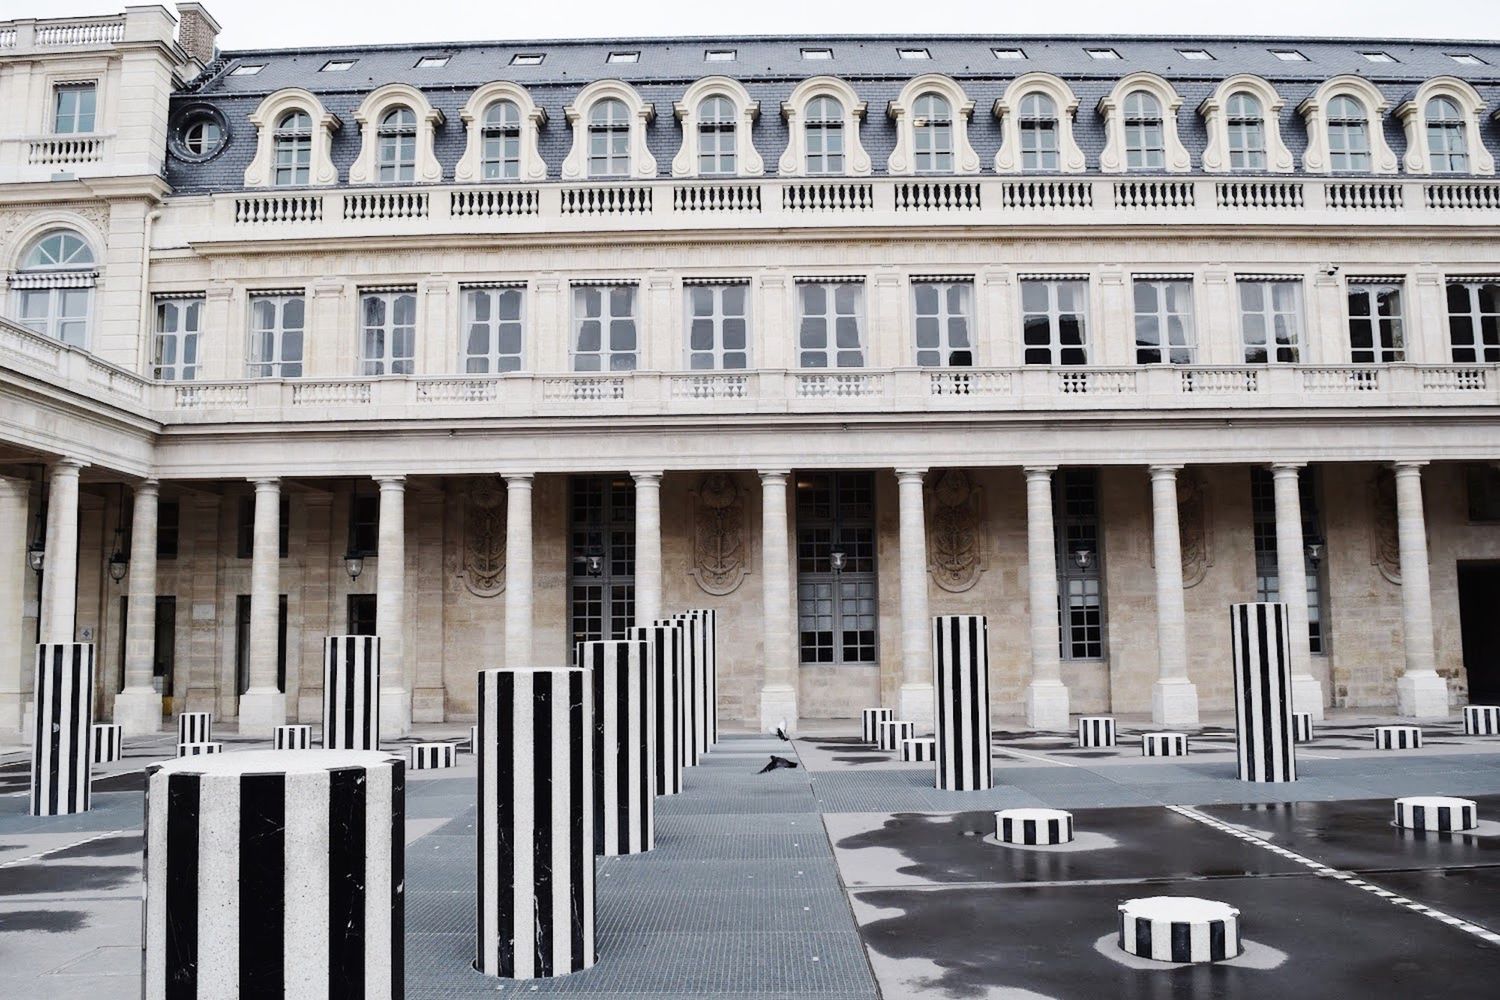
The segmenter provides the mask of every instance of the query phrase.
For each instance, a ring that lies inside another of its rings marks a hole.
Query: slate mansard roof
[[[1299,163],[1307,137],[1297,106],[1324,81],[1346,73],[1376,84],[1393,110],[1423,82],[1444,75],[1472,83],[1486,103],[1481,135],[1492,152],[1500,151],[1500,126],[1489,116],[1500,104],[1500,42],[1216,37],[1026,36],[824,36],[522,41],[227,51],[205,76],[172,98],[174,122],[191,105],[211,104],[224,115],[229,139],[217,156],[197,164],[169,155],[166,178],[180,194],[240,189],[257,140],[248,117],[266,95],[292,86],[313,92],[343,123],[333,137],[332,158],[343,180],[359,152],[360,136],[353,114],[369,91],[396,81],[414,85],[446,116],[434,144],[448,181],[467,141],[459,112],[477,86],[500,79],[523,85],[548,116],[539,141],[550,179],[556,179],[573,138],[563,110],[584,86],[599,79],[625,80],[656,108],[647,139],[661,176],[668,176],[682,136],[672,108],[688,85],[706,76],[723,75],[740,81],[761,107],[752,137],[770,175],[788,142],[780,107],[800,80],[827,74],[848,82],[868,106],[860,134],[876,175],[883,174],[897,134],[885,110],[910,78],[933,72],[956,79],[976,103],[968,134],[987,174],[1000,144],[1000,128],[990,109],[1012,79],[1029,72],[1049,72],[1067,81],[1079,99],[1074,134],[1093,172],[1107,137],[1096,105],[1124,75],[1146,70],[1169,80],[1183,98],[1177,127],[1196,169],[1208,136],[1197,107],[1224,79],[1244,73],[1269,80],[1285,101],[1280,120],[1282,137]],[[1406,147],[1402,124],[1388,111],[1384,135],[1399,157]],[[803,60],[803,48],[831,48],[832,60]],[[345,73],[319,72],[332,59],[356,60]],[[997,60],[994,48],[1021,48],[1025,59]],[[638,52],[637,63],[609,63],[611,52]],[[512,65],[513,56],[543,54],[541,65]],[[1096,61],[1087,49],[1112,48],[1121,58]],[[709,50],[735,50],[733,61],[706,61]],[[416,68],[423,56],[448,56],[442,67]],[[1282,61],[1272,52],[1293,48],[1307,61]],[[926,49],[929,59],[902,59],[898,49]],[[1188,60],[1183,50],[1206,50],[1212,60]],[[1370,62],[1363,52],[1385,52],[1394,62]],[[236,66],[263,65],[255,75],[234,75]],[[1454,54],[1474,56],[1480,65],[1461,64]]]

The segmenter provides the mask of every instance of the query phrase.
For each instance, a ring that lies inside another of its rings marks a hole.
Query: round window
[[[200,156],[210,155],[218,149],[223,139],[223,130],[217,122],[209,118],[203,117],[190,122],[183,131],[183,146],[190,153]]]
[[[202,162],[212,158],[222,151],[230,136],[223,114],[216,108],[205,104],[198,104],[181,110],[175,117],[175,123],[169,137],[169,149],[176,158],[192,162]]]

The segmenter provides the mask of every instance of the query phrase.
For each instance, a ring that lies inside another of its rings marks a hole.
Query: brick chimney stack
[[[193,2],[181,2],[176,5],[179,19],[178,37],[179,43],[188,55],[205,67],[214,59],[217,35],[222,30],[220,25],[201,3]]]

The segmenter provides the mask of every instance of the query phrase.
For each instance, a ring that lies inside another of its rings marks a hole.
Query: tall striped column
[[[1294,733],[1292,723],[1292,667],[1289,619],[1285,603],[1231,604],[1231,631],[1234,677],[1238,768],[1240,780],[1258,782],[1283,782],[1296,780]]]
[[[987,619],[978,615],[950,615],[933,618],[933,658],[935,678],[935,734],[937,742],[936,788],[959,791],[988,789],[993,786],[990,746],[990,713],[988,674]]]
[[[695,764],[717,741],[716,693],[717,689],[717,611],[712,609],[692,609],[672,616],[687,623],[687,643],[689,647],[690,676],[687,684],[690,704],[689,713]]]
[[[376,635],[326,636],[324,649],[323,744],[325,749],[376,750],[379,744],[379,684],[380,640]]]
[[[656,795],[675,795],[682,791],[683,744],[685,736],[683,710],[683,630],[667,624],[627,628],[625,638],[649,642],[654,688],[654,778]]]
[[[33,694],[34,698],[32,756],[30,779],[30,815],[37,816],[67,815],[90,810],[90,774],[92,727],[92,696],[95,672],[95,651],[92,643],[40,643],[36,648]]]
[[[592,722],[592,692],[586,668],[500,668],[478,673],[478,796],[479,800],[476,969],[488,975],[521,979],[552,977],[591,967],[596,962],[593,825],[595,771],[589,728]]]
[[[404,996],[404,766],[399,757],[372,752],[256,750],[177,759],[148,768],[146,796],[144,991],[145,1000],[206,1000],[294,996],[396,1000]]]
[[[577,663],[591,671],[594,702],[593,738],[596,773],[594,801],[594,850],[597,855],[612,856],[641,853],[654,848],[655,689],[649,644],[639,639],[579,642]]]

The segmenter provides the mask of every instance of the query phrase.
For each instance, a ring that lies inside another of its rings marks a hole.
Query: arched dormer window
[[[331,158],[331,136],[342,125],[338,117],[326,111],[314,94],[298,88],[288,88],[266,96],[249,118],[257,133],[256,152],[244,175],[244,186],[251,188],[272,187],[323,186],[335,184],[339,177]]]
[[[1047,73],[1027,73],[1013,80],[993,107],[993,113],[1001,122],[1002,142],[993,162],[997,173],[1008,174],[1024,172],[1081,173],[1085,168],[1085,158],[1074,137],[1073,124],[1078,105],[1078,98],[1063,80]]]
[[[588,176],[592,178],[604,178],[625,177],[629,175],[629,148],[630,128],[627,110],[623,102],[617,99],[609,98],[595,103],[590,109],[588,127]]]
[[[1362,104],[1353,96],[1341,94],[1334,97],[1328,102],[1327,115],[1328,152],[1330,171],[1337,173],[1362,173],[1370,171],[1370,148],[1369,121]]]
[[[1426,104],[1426,115],[1429,165],[1432,173],[1468,173],[1469,160],[1463,115],[1458,106],[1451,98],[1440,96],[1432,99]]]
[[[738,127],[732,101],[721,95],[713,95],[699,103],[697,118],[698,126],[698,172],[699,176],[734,175],[737,171],[736,131]]]
[[[573,128],[573,146],[563,165],[563,179],[602,178],[649,178],[656,176],[656,162],[646,145],[646,127],[654,115],[654,107],[642,100],[633,87],[617,80],[603,80],[587,85],[564,111]]]
[[[978,172],[980,162],[969,141],[968,128],[974,105],[960,85],[950,78],[939,74],[927,74],[909,81],[900,94],[888,107],[887,114],[897,125],[897,143],[888,161],[888,169],[893,174],[969,174]]]
[[[442,181],[442,167],[436,157],[434,143],[436,129],[444,123],[442,111],[432,108],[421,91],[409,85],[397,83],[383,86],[368,94],[354,115],[361,128],[361,147],[359,155],[348,172],[351,184],[381,183],[386,184],[433,183]]]
[[[952,171],[953,161],[953,110],[947,99],[939,94],[928,92],[917,98],[912,123],[917,173],[948,173]]]
[[[409,107],[399,106],[386,112],[382,117],[378,127],[379,146],[377,179],[382,183],[411,183],[415,174],[417,125],[415,113]]]
[[[277,123],[274,139],[274,170],[272,180],[273,186],[305,186],[309,184],[311,164],[313,132],[311,117],[301,109],[286,112]]]
[[[1106,121],[1107,142],[1100,158],[1100,168],[1105,172],[1145,171],[1186,172],[1191,166],[1190,158],[1178,135],[1177,114],[1182,100],[1167,81],[1151,73],[1134,73],[1119,81],[1113,90],[1099,102],[1099,111]]]
[[[28,244],[19,257],[16,271],[10,278],[13,299],[11,312],[16,322],[37,333],[76,347],[88,346],[93,290],[97,277],[97,258],[88,240],[73,229],[57,228],[45,232]]]
[[[859,126],[867,106],[847,83],[832,77],[815,77],[804,81],[796,87],[781,109],[788,126],[789,140],[778,164],[779,172],[785,176],[867,176],[871,170],[870,160],[860,141]]]
[[[752,141],[753,126],[759,112],[759,105],[738,82],[723,76],[713,76],[698,81],[689,87],[673,108],[682,129],[682,144],[672,163],[673,177],[724,177],[761,175],[765,166]]]
[[[1144,91],[1134,91],[1126,97],[1124,105],[1124,119],[1126,164],[1128,170],[1159,170],[1165,167],[1165,143],[1161,104],[1154,96]]]
[[[1285,103],[1277,92],[1266,80],[1248,74],[1242,74],[1222,81],[1216,90],[1199,107],[1209,137],[1202,156],[1202,168],[1209,173],[1246,172],[1288,173],[1294,169],[1295,163],[1280,134],[1280,115]]]
[[[1447,174],[1492,175],[1496,172],[1494,158],[1483,142],[1480,116],[1484,109],[1484,101],[1471,85],[1455,77],[1440,77],[1423,83],[1411,97],[1399,106],[1396,113],[1403,124],[1406,135],[1405,170],[1413,174]]]
[[[474,91],[459,114],[466,131],[466,148],[454,171],[455,180],[462,182],[518,180],[535,181],[546,179],[547,168],[538,151],[539,129],[546,124],[546,112],[534,103],[525,89],[509,81],[498,81],[481,86]]]
[[[1379,90],[1363,77],[1345,75],[1328,80],[1298,106],[1307,126],[1308,144],[1303,156],[1303,169],[1310,173],[1357,173],[1394,174],[1398,168],[1396,158],[1384,138],[1381,118],[1389,105]]]
[[[517,179],[520,175],[521,123],[519,110],[514,102],[502,99],[494,102],[485,110],[482,127],[483,146],[482,157],[482,172],[484,180]]]

